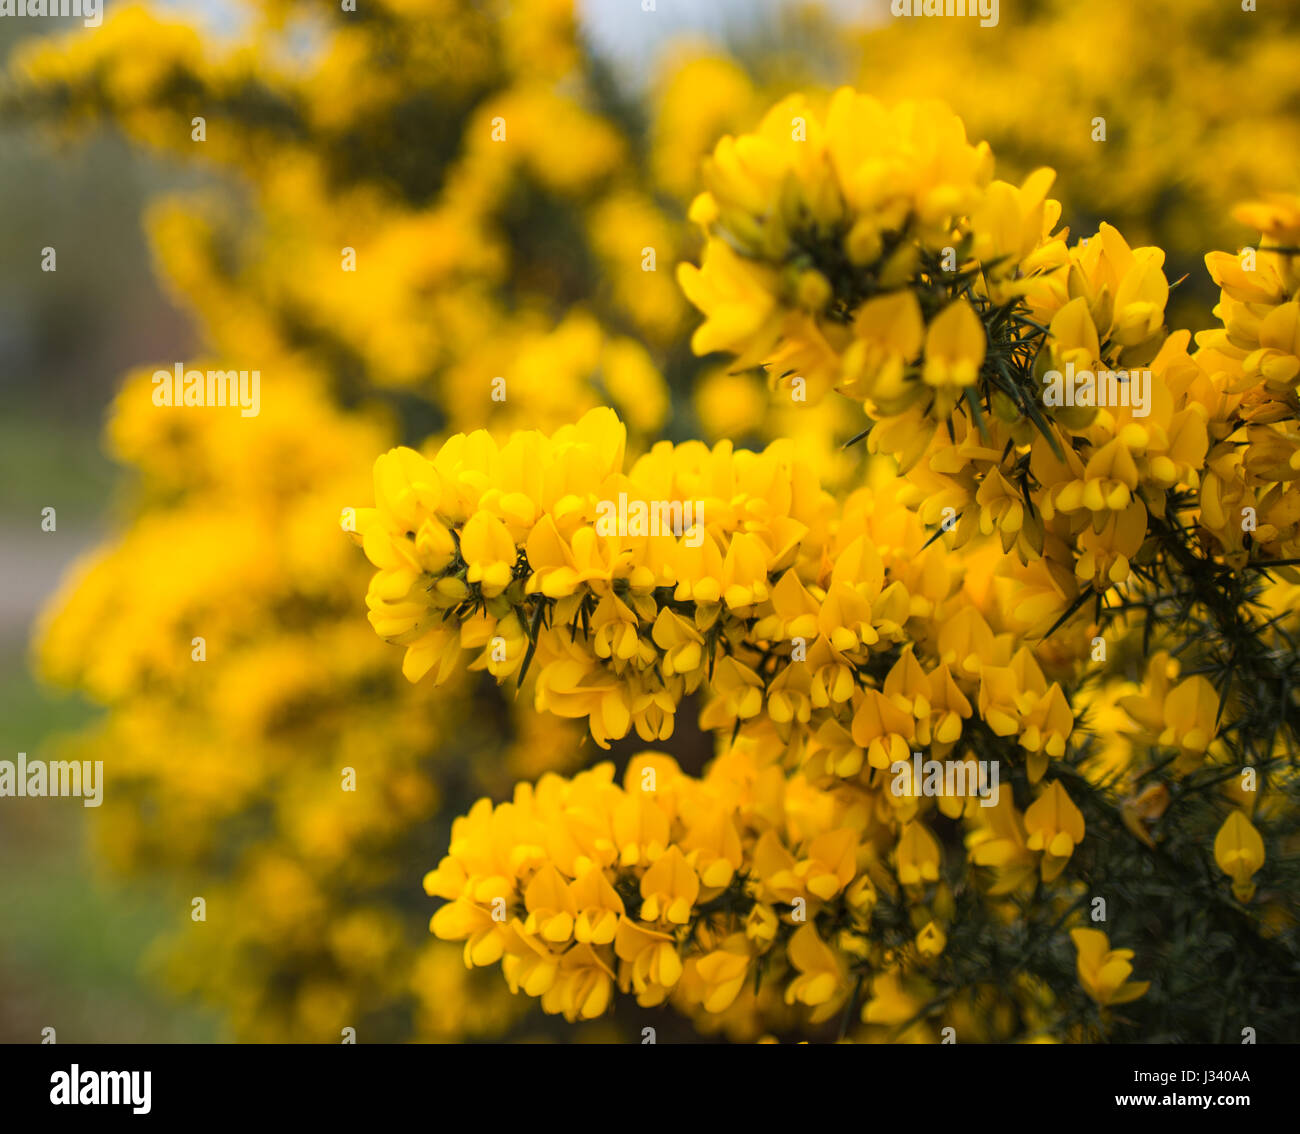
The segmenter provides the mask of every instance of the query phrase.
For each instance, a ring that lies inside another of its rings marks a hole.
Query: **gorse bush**
[[[548,776],[495,808],[485,799],[453,828],[450,850],[425,887],[448,902],[432,921],[437,936],[465,941],[468,964],[501,963],[509,986],[576,1020],[609,1009],[614,990],[775,1031],[839,1019],[841,1034],[992,1039],[1108,1036],[1124,1003],[1126,1027],[1177,1035],[1283,1034],[1291,950],[1287,844],[1295,838],[1292,680],[1286,584],[1260,589],[1269,569],[1289,573],[1291,481],[1299,464],[1295,266],[1293,240],[1300,199],[1251,208],[1267,238],[1248,270],[1211,256],[1229,327],[1188,353],[1189,334],[1167,332],[1161,251],[1130,247],[1113,227],[1071,245],[1043,170],[1018,187],[995,180],[989,148],[968,144],[961,122],[938,104],[882,105],[843,89],[821,121],[797,98],[774,107],[755,134],[720,141],[691,212],[708,233],[702,268],[682,267],[682,286],[708,317],[693,338],[697,351],[727,350],[793,388],[860,399],[869,419],[866,442],[898,471],[836,504],[787,442],[757,453],[662,442],[624,472],[625,434],[610,410],[552,434],[455,435],[429,458],[398,448],[375,465],[376,507],[355,517],[374,575],[367,600],[376,632],[404,647],[407,677],[446,680],[465,661],[505,681],[536,665],[535,708],[586,722],[594,740],[669,741],[683,700],[700,699],[699,726],[718,735],[718,756],[701,780],[683,774],[669,752],[634,758],[619,788],[608,763],[570,779]],[[614,499],[696,505],[691,532],[601,531],[600,505]],[[1245,947],[1269,964],[1230,995],[1223,985],[1190,1004],[1183,986]],[[1067,364],[1091,376],[1117,370],[1123,405],[1108,404],[1100,381],[1061,404],[1040,381]],[[1153,993],[1114,936],[1177,958],[1202,952]]]
[[[330,12],[310,61],[285,54],[279,4],[247,33],[256,50],[209,59],[191,33],[131,9],[106,21],[102,37],[31,50],[14,63],[9,107],[67,124],[101,113],[150,146],[202,155],[240,178],[248,199],[210,194],[157,209],[152,228],[165,275],[197,316],[213,362],[261,367],[263,413],[153,406],[148,371],[127,379],[109,429],[115,452],[138,471],[129,525],[56,599],[39,647],[44,671],[110,706],[98,731],[70,742],[113,754],[98,845],[120,869],[164,868],[177,895],[205,894],[210,921],[179,928],[166,955],[172,981],[222,1007],[240,1037],[438,1039],[550,1033],[639,1040],[644,1023],[679,1034],[917,1042],[1294,1040],[1297,947],[1300,474],[1300,197],[1270,196],[1234,214],[1253,245],[1204,260],[1221,298],[1196,335],[1174,327],[1166,255],[1103,221],[1080,236],[1064,225],[1052,169],[1028,167],[1011,182],[942,101],[766,91],[733,61],[681,54],[635,107],[582,45],[566,3],[440,4],[440,21],[389,0],[352,21]]]

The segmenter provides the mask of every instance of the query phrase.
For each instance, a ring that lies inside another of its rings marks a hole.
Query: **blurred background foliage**
[[[1243,16],[1211,0],[1003,0],[1000,22],[891,19],[887,3],[660,4],[652,15],[630,0],[365,0],[348,14],[333,0],[264,0],[239,7],[110,5],[101,29],[0,20],[6,74],[0,109],[0,331],[5,581],[0,666],[6,753],[103,759],[111,779],[102,809],[8,800],[0,824],[0,1040],[31,1040],[53,1025],[63,1039],[336,1040],[348,1025],[364,1040],[639,1037],[643,1011],[622,1004],[614,1022],[577,1030],[540,1016],[489,970],[465,971],[458,948],[431,940],[420,874],[446,845],[451,817],[548,769],[571,770],[594,757],[582,733],[471,676],[436,694],[410,688],[363,617],[367,568],[336,528],[339,501],[364,499],[375,453],[455,430],[555,427],[594,405],[614,405],[639,448],[659,439],[797,437],[830,485],[855,476],[859,454],[839,449],[860,422],[841,401],[810,408],[771,405],[762,379],[689,354],[690,317],[672,272],[699,244],[684,222],[703,154],[794,88],[823,97],[841,81],[887,97],[942,97],[993,147],[1005,178],[1052,164],[1068,224],[1089,232],[1100,218],[1169,250],[1173,324],[1204,327],[1216,293],[1199,257],[1247,239],[1224,219],[1236,200],[1299,182],[1297,29],[1277,10]],[[262,414],[154,409],[148,375],[175,362],[261,370]],[[25,668],[31,614],[72,558],[77,558],[34,630],[34,679]],[[709,754],[703,738],[678,737],[679,760],[695,771]],[[39,531],[43,506],[58,507],[57,533]],[[38,270],[43,246],[57,248],[58,272]],[[189,921],[191,897],[207,899],[208,922]],[[359,791],[340,791],[342,768],[356,769]],[[1095,116],[1107,118],[1107,142],[1092,141]],[[205,638],[207,661],[191,660],[193,637]],[[357,271],[342,272],[343,248],[355,249]]]

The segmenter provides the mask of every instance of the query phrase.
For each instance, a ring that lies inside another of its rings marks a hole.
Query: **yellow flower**
[[[615,674],[603,670],[595,657],[587,655],[560,637],[558,644],[563,652],[554,660],[543,665],[536,685],[536,703],[538,708],[568,718],[588,718],[592,736],[601,747],[608,747],[609,739],[618,739],[626,735],[631,725],[631,692],[622,685]]]
[[[670,820],[664,810],[649,793],[634,791],[621,797],[610,815],[610,829],[614,846],[618,851],[620,864],[627,866],[653,863],[663,855],[670,842]]]
[[[913,822],[906,825],[899,840],[897,850],[897,869],[899,880],[905,885],[915,885],[938,880],[941,859],[939,844],[932,834],[920,823]]]
[[[1148,825],[1157,821],[1167,809],[1171,798],[1169,790],[1164,784],[1157,783],[1149,785],[1135,796],[1126,798],[1121,801],[1121,812],[1126,828],[1148,847],[1155,848]]]
[[[1103,1007],[1127,1003],[1144,996],[1151,982],[1132,982],[1128,980],[1133,970],[1130,962],[1134,955],[1133,951],[1125,949],[1111,950],[1106,932],[1081,927],[1071,931],[1071,938],[1077,951],[1077,969],[1080,983],[1089,996]]]
[[[874,768],[886,769],[896,762],[907,762],[911,756],[911,743],[915,736],[915,717],[907,709],[895,704],[880,691],[871,689],[865,691],[855,712],[852,724],[852,739],[859,750],[866,749],[869,765]],[[851,775],[856,773],[862,762],[861,751],[847,754],[846,761],[837,768],[842,775]]]
[[[1214,845],[1215,859],[1220,868],[1232,878],[1233,895],[1242,903],[1250,901],[1256,889],[1252,877],[1265,862],[1265,848],[1260,835],[1243,811],[1233,810],[1217,833]]]
[[[923,957],[932,958],[941,954],[946,946],[947,937],[942,928],[935,921],[929,921],[918,933],[916,939],[917,950]]]
[[[759,951],[765,951],[775,939],[779,925],[779,921],[772,907],[762,902],[756,902],[747,916],[745,924],[745,933],[747,938],[752,941]]]
[[[729,885],[735,873],[744,864],[744,855],[740,838],[731,815],[720,806],[705,809],[693,816],[683,837],[682,842],[688,861],[699,877],[704,888],[713,891],[722,889]]]
[[[745,949],[745,940],[743,936],[736,940],[729,939],[725,947],[711,951],[698,959],[694,964],[693,978],[701,987],[700,998],[705,1010],[712,1013],[722,1013],[733,1003],[748,979],[749,973],[750,957]]]
[[[630,986],[637,994],[638,1003],[644,1006],[652,1006],[663,1002],[682,976],[683,968],[673,937],[640,925],[625,916],[619,920],[614,946],[617,956],[624,962],[621,973],[621,984],[625,989]]]
[[[905,981],[896,968],[873,976],[871,988],[872,996],[863,1007],[862,1018],[866,1023],[890,1026],[901,1025],[915,1018],[925,1005],[926,999],[915,982]]]
[[[1085,832],[1084,818],[1059,781],[1054,780],[1025,811],[1024,824],[1027,834],[1026,845],[1030,850],[1044,852],[1040,867],[1044,882],[1051,882],[1061,873],[1077,845],[1082,842]]]
[[[613,974],[590,945],[577,944],[560,958],[558,971],[550,988],[541,994],[542,1009],[549,1013],[560,1013],[571,1022],[596,1018],[607,1010],[613,995]]]
[[[474,513],[463,527],[460,538],[461,554],[468,566],[466,578],[470,583],[479,583],[485,597],[492,597],[501,593],[510,583],[517,556],[517,549],[504,523],[494,515],[484,511]]]
[[[860,400],[869,400],[886,413],[900,412],[923,391],[918,384],[906,382],[906,367],[919,356],[924,340],[925,330],[919,305],[914,293],[907,290],[871,298],[859,308],[854,321],[854,341],[844,354],[842,393]]]
[[[829,901],[851,883],[856,873],[857,838],[850,828],[841,828],[818,835],[809,845],[804,857],[796,867],[796,872],[809,892],[823,901]]]
[[[465,962],[467,967],[491,965],[502,957],[505,948],[507,929],[506,925],[494,917],[492,909],[458,897],[437,911],[431,920],[431,930],[438,937],[445,940],[465,940]]]
[[[682,926],[689,922],[693,907],[699,895],[700,885],[699,878],[678,847],[672,846],[656,860],[641,880],[640,891],[643,899],[641,918],[651,922],[664,921]]]
[[[967,836],[967,846],[971,861],[980,866],[992,868],[998,878],[988,892],[993,896],[1012,892],[1033,875],[1036,863],[1033,853],[1027,845],[1023,822],[1015,807],[1010,792],[1000,793],[997,803],[990,808],[977,808],[973,814],[980,825]]]
[[[703,355],[719,350],[730,350],[755,363],[773,347],[780,329],[780,321],[773,321],[775,272],[739,257],[721,242],[710,241],[706,247],[702,268],[685,263],[678,266],[678,280],[687,297],[706,314],[707,319],[693,334],[691,345],[696,354]]]
[[[848,994],[846,967],[843,962],[821,939],[812,924],[804,924],[794,934],[789,943],[789,960],[800,975],[790,982],[785,991],[786,1004],[801,1003],[814,1009],[809,1020],[815,1024],[832,1017]]]
[[[1164,701],[1163,717],[1165,726],[1157,739],[1161,745],[1177,748],[1181,752],[1174,766],[1180,773],[1187,773],[1199,766],[1218,731],[1217,720],[1220,696],[1210,681],[1205,676],[1193,675],[1170,690]]]
[[[524,892],[524,902],[529,915],[523,927],[526,933],[540,935],[547,943],[560,944],[568,941],[573,935],[576,904],[565,880],[554,866],[548,864],[535,873]]]
[[[1131,560],[1141,546],[1147,530],[1147,510],[1139,500],[1133,500],[1123,510],[1110,513],[1099,529],[1087,528],[1078,536],[1078,546],[1083,552],[1076,563],[1075,576],[1083,583],[1091,583],[1096,590],[1105,591],[1113,585],[1123,583],[1129,578]]]
[[[605,946],[613,941],[620,916],[624,913],[624,904],[602,870],[593,865],[586,868],[568,888],[577,911],[573,935],[578,942]]]
[[[975,384],[987,350],[987,342],[984,326],[965,298],[960,298],[943,310],[930,324],[926,332],[924,364],[922,370],[922,380],[939,393],[942,405],[935,415],[942,417],[954,406],[963,389]]]

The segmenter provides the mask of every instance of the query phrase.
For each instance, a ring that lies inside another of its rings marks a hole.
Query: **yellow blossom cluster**
[[[503,681],[533,665],[537,709],[584,720],[601,747],[633,730],[645,741],[671,737],[679,704],[692,693],[701,698],[700,727],[718,731],[761,718],[783,731],[794,751],[843,779],[886,768],[918,746],[952,749],[973,717],[1001,736],[1016,736],[1039,779],[1049,757],[1062,755],[1074,721],[1067,700],[1012,631],[998,632],[960,589],[959,565],[941,544],[921,552],[923,533],[908,512],[882,497],[873,510],[861,496],[842,516],[789,445],[777,442],[762,453],[661,443],[624,470],[625,431],[613,412],[595,411],[551,436],[517,431],[501,446],[486,432],[454,436],[428,458],[410,449],[393,450],[375,462],[375,507],[346,509],[343,518],[377,569],[367,596],[371,623],[382,637],[405,648],[404,671],[413,682],[428,673],[446,681],[461,661]]]
[[[1292,61],[1297,49],[1297,29],[1287,10],[1273,5],[1222,4],[1219,0],[1150,0],[1139,6],[1123,0],[1094,0],[1085,7],[1068,0],[1040,0],[1032,5],[1003,6],[1004,16],[994,30],[967,19],[862,21],[855,42],[859,86],[888,101],[930,92],[952,106],[977,136],[989,140],[1002,166],[1020,178],[1044,163],[1060,171],[1062,202],[1070,216],[1104,217],[1143,244],[1155,243],[1169,254],[1169,279],[1188,277],[1171,300],[1176,326],[1205,327],[1211,293],[1198,267],[1204,251],[1238,237],[1228,211],[1241,200],[1300,182],[1300,126],[1291,110],[1300,87]],[[1251,97],[1226,100],[1220,92],[1250,83]],[[1097,66],[1098,30],[1104,29],[1107,66]],[[1116,84],[1114,75],[1142,78]]]
[[[1279,740],[1254,766],[1234,750],[1225,730],[1220,692],[1205,674],[1189,673],[1167,649],[1156,649],[1143,659],[1136,675],[1108,672],[1101,684],[1081,687],[1075,695],[1079,715],[1086,720],[1085,758],[1079,768],[1092,784],[1115,791],[1120,819],[1128,833],[1153,852],[1169,837],[1185,808],[1201,794],[1208,793],[1215,827],[1212,847],[1204,848],[1231,882],[1232,893],[1240,902],[1249,903],[1257,892],[1253,878],[1266,862],[1266,850],[1256,822],[1278,820],[1286,815],[1293,781],[1285,744]],[[1275,622],[1289,624],[1294,620],[1295,584],[1278,584],[1265,593],[1264,602]],[[1293,919],[1275,894],[1266,905],[1264,916],[1275,925],[1286,925]],[[1243,711],[1239,693],[1231,695],[1226,706],[1228,722]]]
[[[1197,488],[1207,446],[1206,417],[1184,334],[1166,335],[1163,315],[1169,291],[1159,248],[1132,248],[1111,225],[1071,247],[1067,232],[1053,233],[1061,207],[1046,197],[1054,175],[1041,169],[1018,187],[994,179],[988,146],[968,143],[961,121],[937,104],[904,103],[888,110],[872,99],[844,88],[832,98],[824,122],[797,96],[772,108],[756,133],[721,140],[705,170],[706,190],[691,207],[708,236],[701,268],[682,266],[682,285],[707,317],[692,341],[697,352],[731,351],[739,369],[763,365],[799,398],[833,389],[862,403],[871,421],[868,447],[894,457],[909,483],[904,495],[928,525],[956,531],[956,546],[993,534],[1026,565],[1043,560],[1038,589],[1055,592],[1063,611],[1081,590],[1105,591],[1129,577],[1131,562],[1147,536],[1149,511],[1163,516],[1167,492]]]
[[[758,453],[692,444],[657,446],[623,472],[624,430],[611,411],[594,411],[550,437],[521,431],[500,444],[485,432],[454,437],[425,457],[411,449],[391,450],[375,463],[375,508],[345,508],[343,520],[376,568],[366,601],[375,630],[405,650],[404,671],[412,681],[482,668],[503,682],[525,675],[538,712],[582,719],[604,748],[635,731],[644,740],[669,740],[687,699],[700,705],[698,725],[730,737],[702,781],[683,775],[671,759],[648,756],[612,785],[613,767],[517,787],[514,802],[495,809],[483,798],[452,834],[452,851],[426,887],[452,902],[434,917],[437,935],[464,941],[473,966],[502,962],[510,985],[572,1020],[603,1014],[615,989],[630,986],[647,1006],[668,998],[704,1025],[749,1037],[791,1022],[792,1004],[812,1009],[797,1026],[817,1025],[844,1009],[859,976],[875,991],[862,1001],[864,1025],[900,1035],[926,1001],[917,964],[942,954],[954,916],[934,822],[968,829],[954,870],[977,870],[994,908],[1040,884],[1058,885],[1075,849],[1085,841],[1086,820],[1061,780],[1046,775],[1068,746],[1075,717],[1062,686],[1010,628],[994,555],[962,562],[943,542],[930,543],[916,515],[891,498],[887,481],[850,496],[841,512],[784,443]],[[816,916],[856,880],[862,896],[883,887],[912,929],[915,948],[903,956],[880,946],[868,907],[853,931],[818,934]],[[977,744],[1015,745],[999,749],[1007,774],[1021,767],[1028,803],[1018,808],[1009,783],[979,802]],[[744,936],[758,918],[781,947],[760,964],[767,973],[788,972],[796,992],[740,994],[768,951]],[[626,518],[676,510],[691,526],[656,533],[614,523],[619,499]],[[1029,1010],[1037,995],[1013,998],[1018,1021],[1047,1019]]]
[[[1084,7],[1070,0],[1041,0],[991,29],[967,19],[922,20],[861,16],[847,38],[858,88],[888,103],[925,93],[943,99],[997,153],[1001,177],[1016,184],[1044,164],[1060,173],[1059,195],[1069,217],[1105,217],[1136,244],[1156,244],[1167,253],[1166,276],[1181,283],[1170,295],[1171,325],[1196,329],[1207,326],[1212,284],[1200,270],[1203,250],[1239,238],[1228,212],[1241,199],[1300,181],[1300,130],[1291,111],[1297,92],[1295,27],[1277,7],[1248,11],[1212,0],[1153,0],[1139,7],[1122,0],[1099,0]],[[673,65],[656,90],[656,173],[684,200],[698,183],[696,162],[722,134],[750,131],[770,104],[789,89],[813,90],[824,75],[792,75],[778,91],[771,83],[758,89],[756,73],[725,56],[696,51],[670,60]],[[838,401],[821,405],[815,414],[785,393],[772,399],[765,417],[748,422],[756,439],[800,435],[833,453],[825,438],[851,435],[859,428]],[[726,376],[726,388],[761,399],[762,383],[746,372]],[[1104,26],[1108,66],[1098,68],[1093,47],[1098,28]],[[1250,99],[1223,99],[1218,93],[1246,84],[1252,89]],[[822,471],[826,483],[851,484],[852,466],[833,479],[829,463]],[[1114,74],[1145,76],[1145,82],[1115,85]],[[711,439],[712,419],[701,415],[701,427]]]
[[[1246,246],[1239,254],[1209,253],[1205,263],[1222,292],[1215,312],[1223,327],[1198,334],[1195,361],[1208,378],[1213,397],[1207,397],[1212,442],[1200,496],[1202,526],[1214,536],[1229,561],[1241,566],[1254,554],[1265,560],[1296,560],[1300,555],[1300,346],[1300,195],[1278,195],[1240,207],[1234,214],[1241,223],[1262,233],[1258,247]]]
[[[1164,325],[1170,288],[1160,248],[1133,248],[1112,225],[1071,245],[1043,169],[1018,187],[994,180],[988,147],[968,144],[961,122],[936,103],[882,104],[842,89],[821,117],[798,95],[775,106],[755,132],[719,142],[690,213],[708,236],[702,267],[682,266],[682,286],[705,315],[694,349],[734,354],[736,371],[762,367],[797,402],[835,390],[863,404],[871,423],[869,484],[837,506],[791,446],[658,445],[624,472],[624,433],[613,414],[592,414],[555,434],[459,435],[426,455],[395,449],[375,463],[375,508],[345,512],[377,571],[366,600],[378,634],[406,648],[407,677],[449,679],[464,651],[501,681],[536,666],[536,709],[585,720],[597,743],[671,738],[676,710],[690,697],[719,747],[700,780],[658,755],[634,758],[619,789],[611,766],[518,788],[511,804],[476,803],[425,888],[447,902],[433,918],[435,935],[464,942],[471,967],[501,962],[508,984],[572,1021],[605,1013],[617,988],[649,1007],[670,1000],[705,1027],[744,1037],[842,1018],[840,1035],[894,1039],[957,1019],[979,984],[949,971],[950,944],[990,918],[1013,924],[1034,892],[1059,929],[1088,897],[1070,867],[1082,852],[1089,874],[1108,851],[1083,848],[1094,821],[1154,853],[1213,857],[1239,903],[1252,903],[1268,853],[1250,813],[1285,817],[1291,781],[1229,739],[1250,729],[1249,694],[1174,661],[1183,644],[1149,622],[1171,601],[1216,633],[1281,644],[1294,618],[1269,631],[1218,607],[1230,561],[1207,559],[1177,536],[1186,518],[1214,530],[1210,449],[1251,468],[1250,414],[1224,388],[1289,407],[1299,363],[1288,331],[1295,281],[1262,285],[1212,257],[1229,331],[1197,340]],[[1133,953],[1074,920],[1077,986],[1102,1010],[1144,997],[1151,982],[1131,981]],[[1056,999],[1034,983],[1002,989],[1010,1036],[1052,1032]],[[1271,279],[1289,271],[1294,201],[1277,199],[1247,211],[1279,246],[1261,254]],[[1265,445],[1250,488],[1281,495],[1290,479]],[[1010,774],[1005,794],[984,794],[985,754]],[[1095,592],[1097,616],[1043,642]],[[1269,934],[1289,921],[1271,892],[1259,915]],[[671,531],[650,530],[656,506],[682,517]]]
[[[1250,574],[1297,555],[1300,451],[1300,203],[1276,196],[1237,214],[1266,237],[1259,247],[1210,257],[1222,330],[1170,331],[1178,265],[1214,217],[1166,254],[1101,223],[1087,240],[1070,238],[1045,157],[1086,187],[1069,215],[1120,216],[1133,236],[1153,199],[1226,192],[1215,158],[1185,174],[1186,145],[1116,132],[1134,176],[1075,176],[1091,143],[1041,114],[1013,180],[998,180],[988,144],[1026,121],[1024,93],[921,49],[906,20],[866,33],[891,49],[880,87],[902,86],[910,102],[845,91],[768,102],[776,82],[699,51],[681,53],[654,81],[645,137],[581,44],[571,0],[378,0],[356,21],[320,4],[305,48],[286,0],[260,0],[237,45],[213,51],[191,29],[133,6],[110,12],[98,36],[34,42],[16,54],[4,105],[64,128],[105,119],[148,148],[214,165],[248,190],[240,206],[214,188],[156,206],[149,223],[164,281],[196,318],[208,365],[261,367],[262,415],[152,405],[148,370],[127,378],[108,429],[114,455],[140,474],[122,523],[53,601],[37,646],[43,672],[108,706],[70,750],[108,763],[115,785],[94,825],[105,860],[140,877],[156,866],[179,921],[160,963],[175,989],[220,1008],[237,1037],[257,1040],[436,1039],[573,1034],[528,1009],[575,1023],[611,1018],[617,996],[682,1012],[703,1035],[915,1042],[1094,1040],[1131,1021],[1179,1037],[1237,1025],[1232,1009],[1187,994],[1214,984],[1227,940],[1253,981],[1294,967],[1294,693],[1295,587]],[[1049,0],[1000,41],[1008,52],[1095,66],[1075,5]],[[1253,65],[1271,79],[1253,138],[1285,141],[1286,53],[1261,43]],[[1283,145],[1245,158],[1217,128],[1213,150],[1245,185],[1288,167]],[[430,941],[417,881],[434,845],[447,851],[424,885],[439,900]],[[1106,404],[1063,377],[1116,372]],[[965,43],[963,21],[925,21],[945,43]],[[181,913],[194,893],[209,901],[202,933]],[[941,65],[968,87],[942,105]],[[701,265],[674,266],[702,229]],[[687,299],[705,315],[687,352]],[[1286,999],[1259,983],[1252,1008]]]
[[[541,999],[543,1010],[577,1021],[607,1012],[616,990],[633,995],[643,1008],[669,1002],[705,1026],[754,1039],[763,1031],[818,1024],[851,1012],[855,1037],[933,1039],[940,1027],[971,1022],[962,999],[939,1019],[921,1022],[934,988],[926,973],[943,952],[955,906],[952,891],[940,883],[928,904],[919,900],[939,878],[940,844],[919,819],[904,824],[895,844],[882,838],[881,809],[872,793],[821,788],[782,771],[781,746],[742,740],[720,754],[703,780],[688,776],[666,755],[645,752],[629,762],[620,787],[608,762],[567,780],[553,774],[517,787],[512,800],[495,807],[484,799],[454,825],[448,855],[424,878],[427,893],[447,900],[433,917],[432,930],[441,939],[462,941],[468,966],[500,965],[511,990]],[[1045,850],[1082,834],[1082,820],[1057,785],[1024,816],[1031,844]],[[1100,1003],[1121,1003],[1142,993],[1146,986],[1125,985],[1092,946],[1106,934],[1087,929],[1078,962],[1083,984]],[[1027,982],[1001,991],[979,990],[1000,1003],[1002,1037],[1049,1019],[1042,990]],[[873,911],[906,895],[916,896],[904,945],[891,949],[871,927]],[[981,840],[975,861],[993,861],[992,840]],[[972,1039],[987,1023],[965,1029]]]

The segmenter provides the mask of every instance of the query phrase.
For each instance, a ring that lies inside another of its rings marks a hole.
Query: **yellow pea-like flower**
[[[960,390],[975,384],[987,350],[985,328],[967,300],[961,297],[942,311],[927,327],[922,378],[926,384],[937,389]]]
[[[1068,795],[1059,780],[1054,780],[1024,813],[1024,826],[1027,833],[1026,845],[1030,850],[1042,852],[1041,869],[1043,881],[1050,882],[1061,873],[1077,845],[1082,842],[1085,832],[1085,821],[1081,812]]]
[[[1135,982],[1128,980],[1134,970],[1130,963],[1135,953],[1126,949],[1112,950],[1106,932],[1080,927],[1071,931],[1071,938],[1077,950],[1077,969],[1080,983],[1090,997],[1103,1006],[1119,1005],[1133,1001],[1144,995],[1150,986],[1148,981]]]
[[[1215,836],[1214,853],[1219,868],[1231,877],[1233,894],[1241,902],[1248,902],[1253,897],[1256,888],[1252,878],[1265,862],[1265,848],[1259,832],[1241,810],[1233,810]]]
[[[906,885],[915,885],[925,882],[938,881],[941,856],[938,842],[925,826],[917,822],[911,822],[905,827],[899,840],[896,855],[899,881]]]

